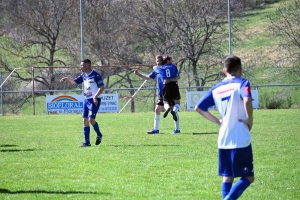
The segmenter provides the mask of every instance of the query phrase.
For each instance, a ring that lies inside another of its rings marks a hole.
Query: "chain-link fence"
[[[76,77],[81,73],[77,68],[54,68],[52,72],[45,69],[37,69],[32,75],[32,71],[18,70],[7,79],[10,73],[6,72],[0,72],[0,83],[2,86],[0,89],[0,108],[1,115],[30,115],[35,114],[37,115],[48,114],[46,107],[46,95],[82,95],[82,86],[58,82],[63,76]],[[155,80],[147,80],[141,89],[137,92],[144,80],[133,74],[134,68],[120,68],[119,67],[107,69],[99,68],[97,71],[101,74],[106,86],[104,93],[109,94],[118,94],[119,108],[123,112],[147,112],[154,111],[157,99],[156,89],[157,85]],[[259,94],[259,108],[264,109],[291,108],[300,108],[300,84],[290,84],[288,85],[280,84],[278,85],[252,85],[252,90],[258,90]],[[211,87],[188,87],[184,86],[185,81],[182,77],[179,82],[181,97],[181,111],[185,111],[187,102],[187,91],[207,91]],[[142,73],[152,72],[150,67],[139,67]],[[112,75],[118,72],[118,75]],[[32,81],[33,76],[35,81]],[[124,107],[125,103],[128,106]]]

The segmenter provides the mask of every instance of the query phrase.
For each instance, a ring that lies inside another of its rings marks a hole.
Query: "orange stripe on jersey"
[[[233,88],[230,89],[222,91],[218,91],[217,94],[221,94],[226,92],[234,90]]]

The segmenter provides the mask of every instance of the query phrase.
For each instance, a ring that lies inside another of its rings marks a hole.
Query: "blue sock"
[[[229,198],[234,200],[238,199],[250,184],[249,180],[248,179],[243,177],[244,178],[242,178],[234,184],[229,193],[227,196],[227,199],[229,196]]]
[[[221,187],[222,198],[223,200],[230,191],[232,186],[232,182],[222,182]]]
[[[101,134],[100,129],[97,122],[93,125],[93,127],[94,129],[97,135],[97,136],[101,137],[102,136],[102,132]]]
[[[83,130],[85,142],[85,144],[90,144],[90,127],[88,126],[89,127],[84,127]]]

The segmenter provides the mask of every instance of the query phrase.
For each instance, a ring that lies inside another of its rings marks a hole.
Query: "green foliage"
[[[98,146],[93,145],[89,148],[79,148],[83,138],[81,115],[13,116],[0,117],[0,154],[1,166],[0,199],[51,199],[55,200],[64,199],[189,199],[221,199],[220,187],[221,179],[217,174],[217,137],[218,127],[203,118],[195,112],[180,112],[181,129],[182,133],[175,135],[170,134],[174,127],[172,118],[161,119],[160,134],[154,135],[149,135],[145,132],[153,127],[153,112],[134,114],[98,114],[97,120],[103,133],[103,142]],[[295,200],[300,198],[300,192],[299,176],[300,172],[299,145],[299,109],[287,110],[254,110],[254,125],[252,130],[256,180],[243,194],[242,199],[268,199],[277,200],[284,199]],[[92,130],[91,135],[92,143],[95,143],[95,134]]]
[[[288,89],[285,87],[281,87],[277,88],[261,88],[259,91],[259,107],[263,109],[288,109],[290,108],[299,107],[299,98],[297,95],[299,92],[296,91],[300,89],[296,87]]]
[[[274,93],[269,93],[262,95],[263,96],[262,100],[263,106],[262,104],[263,108],[270,109],[278,109],[282,107],[284,103],[284,99]]]

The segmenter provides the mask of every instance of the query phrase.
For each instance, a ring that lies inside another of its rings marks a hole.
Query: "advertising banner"
[[[46,111],[49,113],[59,113],[63,114],[74,113],[82,113],[84,100],[84,96],[82,95],[47,95],[46,98]],[[99,109],[98,112],[104,112],[102,113],[111,112],[118,112],[119,107],[118,109],[119,103],[118,94],[101,94],[100,96],[101,100],[101,104]]]

